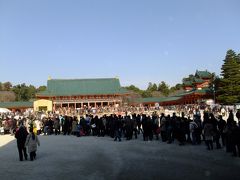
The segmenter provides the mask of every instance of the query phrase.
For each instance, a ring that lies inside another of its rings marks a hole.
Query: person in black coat
[[[143,139],[144,141],[148,141],[148,134],[147,121],[147,117],[144,113],[142,116],[142,121],[143,135]]]
[[[141,131],[143,134],[143,131],[141,127],[142,125],[141,119],[141,115],[139,113],[136,117],[136,120],[138,129],[138,133],[139,135]]]
[[[166,123],[167,131],[167,136],[168,142],[166,143],[171,144],[173,142],[174,138],[173,134],[175,125],[175,118],[176,118],[174,114],[173,117],[169,117],[171,116],[169,115],[168,114]]]
[[[133,135],[133,123],[131,122],[133,122],[130,118],[130,116],[126,116],[125,119],[125,126],[126,140],[131,140]]]
[[[54,121],[54,123],[55,135],[59,135],[60,133],[60,119],[57,117]]]
[[[65,116],[64,127],[64,135],[67,135],[65,134],[70,135],[71,135],[71,134],[72,128],[71,130],[72,126],[72,121],[73,121],[72,117],[68,116]]]
[[[221,148],[221,146],[219,142],[220,138],[220,133],[218,129],[218,122],[214,115],[213,114],[212,112],[210,115],[210,118],[213,125],[214,137],[214,139],[216,143],[216,148],[219,149]]]
[[[231,153],[233,152],[233,144],[234,144],[232,136],[232,130],[234,122],[234,116],[232,112],[233,111],[230,111],[229,116],[227,120],[227,123],[224,129],[224,131],[226,134],[226,152]]]
[[[114,141],[117,141],[117,138],[120,142],[121,141],[121,137],[122,129],[123,126],[122,125],[121,119],[116,117],[115,119],[114,117],[114,128],[115,136]]]
[[[238,126],[240,126],[240,109],[238,109],[236,115],[236,116],[238,120]]]
[[[219,117],[218,126],[218,127],[220,134],[220,136],[222,140],[222,146],[225,146],[226,144],[226,134],[224,133],[224,129],[226,126],[226,121],[224,120],[223,119],[221,114]]]
[[[231,137],[233,144],[232,142],[232,146],[233,156],[239,156],[240,158],[240,127],[238,127],[236,121],[232,121],[232,130],[231,128],[232,132]]]
[[[17,144],[19,155],[19,160],[22,161],[23,161],[23,153],[26,161],[27,160],[27,156],[28,158],[25,145],[26,139],[28,135],[28,133],[26,129],[23,125],[22,123],[19,128],[19,130],[18,128],[15,134],[15,138],[17,139]]]
[[[152,141],[153,139],[153,121],[151,117],[149,115],[147,118],[147,122],[146,126],[147,130],[147,136],[148,140]]]

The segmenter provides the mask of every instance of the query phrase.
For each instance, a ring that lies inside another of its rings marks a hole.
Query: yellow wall
[[[41,108],[46,107],[46,111],[52,111],[53,109],[53,105],[52,101],[43,99],[38,100],[34,101],[34,111],[39,111]]]

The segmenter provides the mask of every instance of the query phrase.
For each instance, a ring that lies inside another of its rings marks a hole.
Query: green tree
[[[35,98],[36,90],[36,88],[32,85],[27,86],[24,82],[23,84],[20,84],[13,87],[12,90],[15,93],[16,97],[16,101],[29,101],[31,99]]]
[[[150,82],[149,81],[147,90],[150,91],[152,90],[153,86],[154,85]]]
[[[175,89],[177,90],[181,90],[182,88],[182,84],[179,84],[179,83],[175,85]]]
[[[216,76],[213,82],[215,86],[215,91],[216,91],[220,90],[218,89],[222,87],[220,87],[221,82],[221,78],[218,76]]]
[[[176,85],[170,88],[170,92],[173,93],[176,91],[178,91],[182,89],[182,84],[176,84]]]
[[[240,63],[240,52],[236,57],[237,63]]]
[[[32,99],[34,99],[37,91],[35,87],[36,86],[31,85],[30,84],[28,88],[27,86],[27,96],[29,100]]]
[[[157,85],[156,84],[155,82],[152,87],[151,91],[157,91],[158,89]]]
[[[188,81],[192,81],[190,82],[194,81],[195,77],[193,74],[190,74],[187,78],[183,78],[183,82]]]
[[[142,94],[141,94],[143,98],[152,97],[152,94],[150,90],[145,90],[147,91],[143,91]]]
[[[6,91],[10,91],[12,87],[12,84],[10,82],[6,82],[2,84],[2,90]]]
[[[159,84],[158,88],[158,92],[159,90],[164,96],[168,96],[170,92],[169,85],[168,85],[163,81]]]
[[[2,82],[0,82],[0,90],[1,92],[3,88],[2,87]]]
[[[21,85],[15,85],[17,86],[13,86],[12,91],[15,93],[16,97],[16,101],[20,101],[21,97]]]
[[[151,92],[159,90],[158,89],[157,84],[155,83],[153,83],[149,82],[148,86],[147,91]]]
[[[239,102],[240,102],[240,66],[239,59],[240,61],[239,55],[235,55],[237,54],[232,50],[228,50],[226,54],[226,56],[224,60],[223,59],[224,63],[222,66],[222,71],[221,76],[222,74],[222,78],[220,81],[220,86],[218,92],[219,95],[217,99],[221,102],[225,104],[233,104]]]
[[[125,87],[126,89],[132,91],[137,92],[141,91],[139,88],[133,85],[132,85]]]
[[[40,86],[37,88],[37,92],[45,91],[47,88],[46,86]]]

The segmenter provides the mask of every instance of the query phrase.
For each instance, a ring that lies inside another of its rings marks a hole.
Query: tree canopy
[[[164,81],[160,81],[162,82],[158,85],[158,91],[160,91],[164,96],[168,96],[170,92],[169,84],[168,86]]]
[[[228,50],[225,57],[224,62],[221,69],[222,70],[221,74],[222,78],[220,80],[218,91],[218,98],[217,98],[221,103],[226,104],[232,104],[240,102],[240,54],[237,55],[233,50]]]
[[[133,85],[132,85],[125,87],[126,89],[138,94],[142,97],[144,98],[147,97],[164,97],[169,96],[169,94],[173,93],[173,94],[178,91],[181,90],[182,86],[182,84],[178,84],[172,87],[169,86],[166,82],[162,81],[157,85],[156,83],[149,82],[146,90],[142,90],[137,87]]]
[[[3,82],[5,83],[0,82],[0,88],[1,94],[3,94],[4,94],[4,96],[2,95],[1,99],[1,101],[28,101],[35,98],[36,94],[37,93],[46,90],[46,86],[41,86],[37,88],[35,86],[31,85],[27,86],[25,83],[16,85],[14,86],[9,82]],[[10,93],[7,93],[8,92]]]

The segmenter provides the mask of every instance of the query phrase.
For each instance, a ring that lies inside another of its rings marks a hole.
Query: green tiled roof
[[[181,97],[195,93],[204,93],[202,94],[208,93],[212,93],[212,90],[209,88],[205,88],[201,89],[194,89],[190,91],[185,91],[187,92],[180,93],[174,96],[175,97]]]
[[[22,102],[18,101],[20,102],[14,101],[16,102],[0,102],[0,108],[32,108],[33,106],[33,102]]]
[[[185,86],[193,86],[193,82],[191,81],[184,81],[183,84]]]
[[[200,78],[211,78],[212,74],[210,72],[206,71],[199,71],[197,70],[195,75],[199,77]]]
[[[213,91],[209,88],[206,88],[202,89],[193,91],[196,93],[205,93],[203,94],[208,93],[212,93]]]
[[[158,103],[167,102],[176,101],[182,99],[184,96],[189,95],[196,93],[206,94],[211,93],[212,93],[211,89],[207,88],[203,88],[205,89],[197,90],[199,89],[194,89],[194,90],[178,94],[174,96],[168,97],[156,97],[144,98],[140,98],[136,100],[136,103]]]
[[[208,93],[212,93],[211,89],[207,88],[203,88],[205,89],[196,89],[189,91],[179,94],[175,95],[178,97],[181,97],[187,95],[195,93],[202,93],[203,94]]]
[[[191,91],[184,92],[176,95],[176,97],[180,97],[191,94],[195,92],[195,90],[191,90]]]
[[[36,95],[39,96],[62,96],[81,95],[90,95],[111,94],[123,94],[127,93],[127,90],[121,87],[120,84],[119,79],[115,78],[106,78],[102,79],[56,79],[48,80],[47,85],[47,90]]]
[[[203,83],[205,81],[202,79],[198,78],[194,78],[194,83]]]
[[[180,97],[172,96],[174,97],[167,97],[161,101],[159,102],[164,102],[175,101],[180,99]]]

